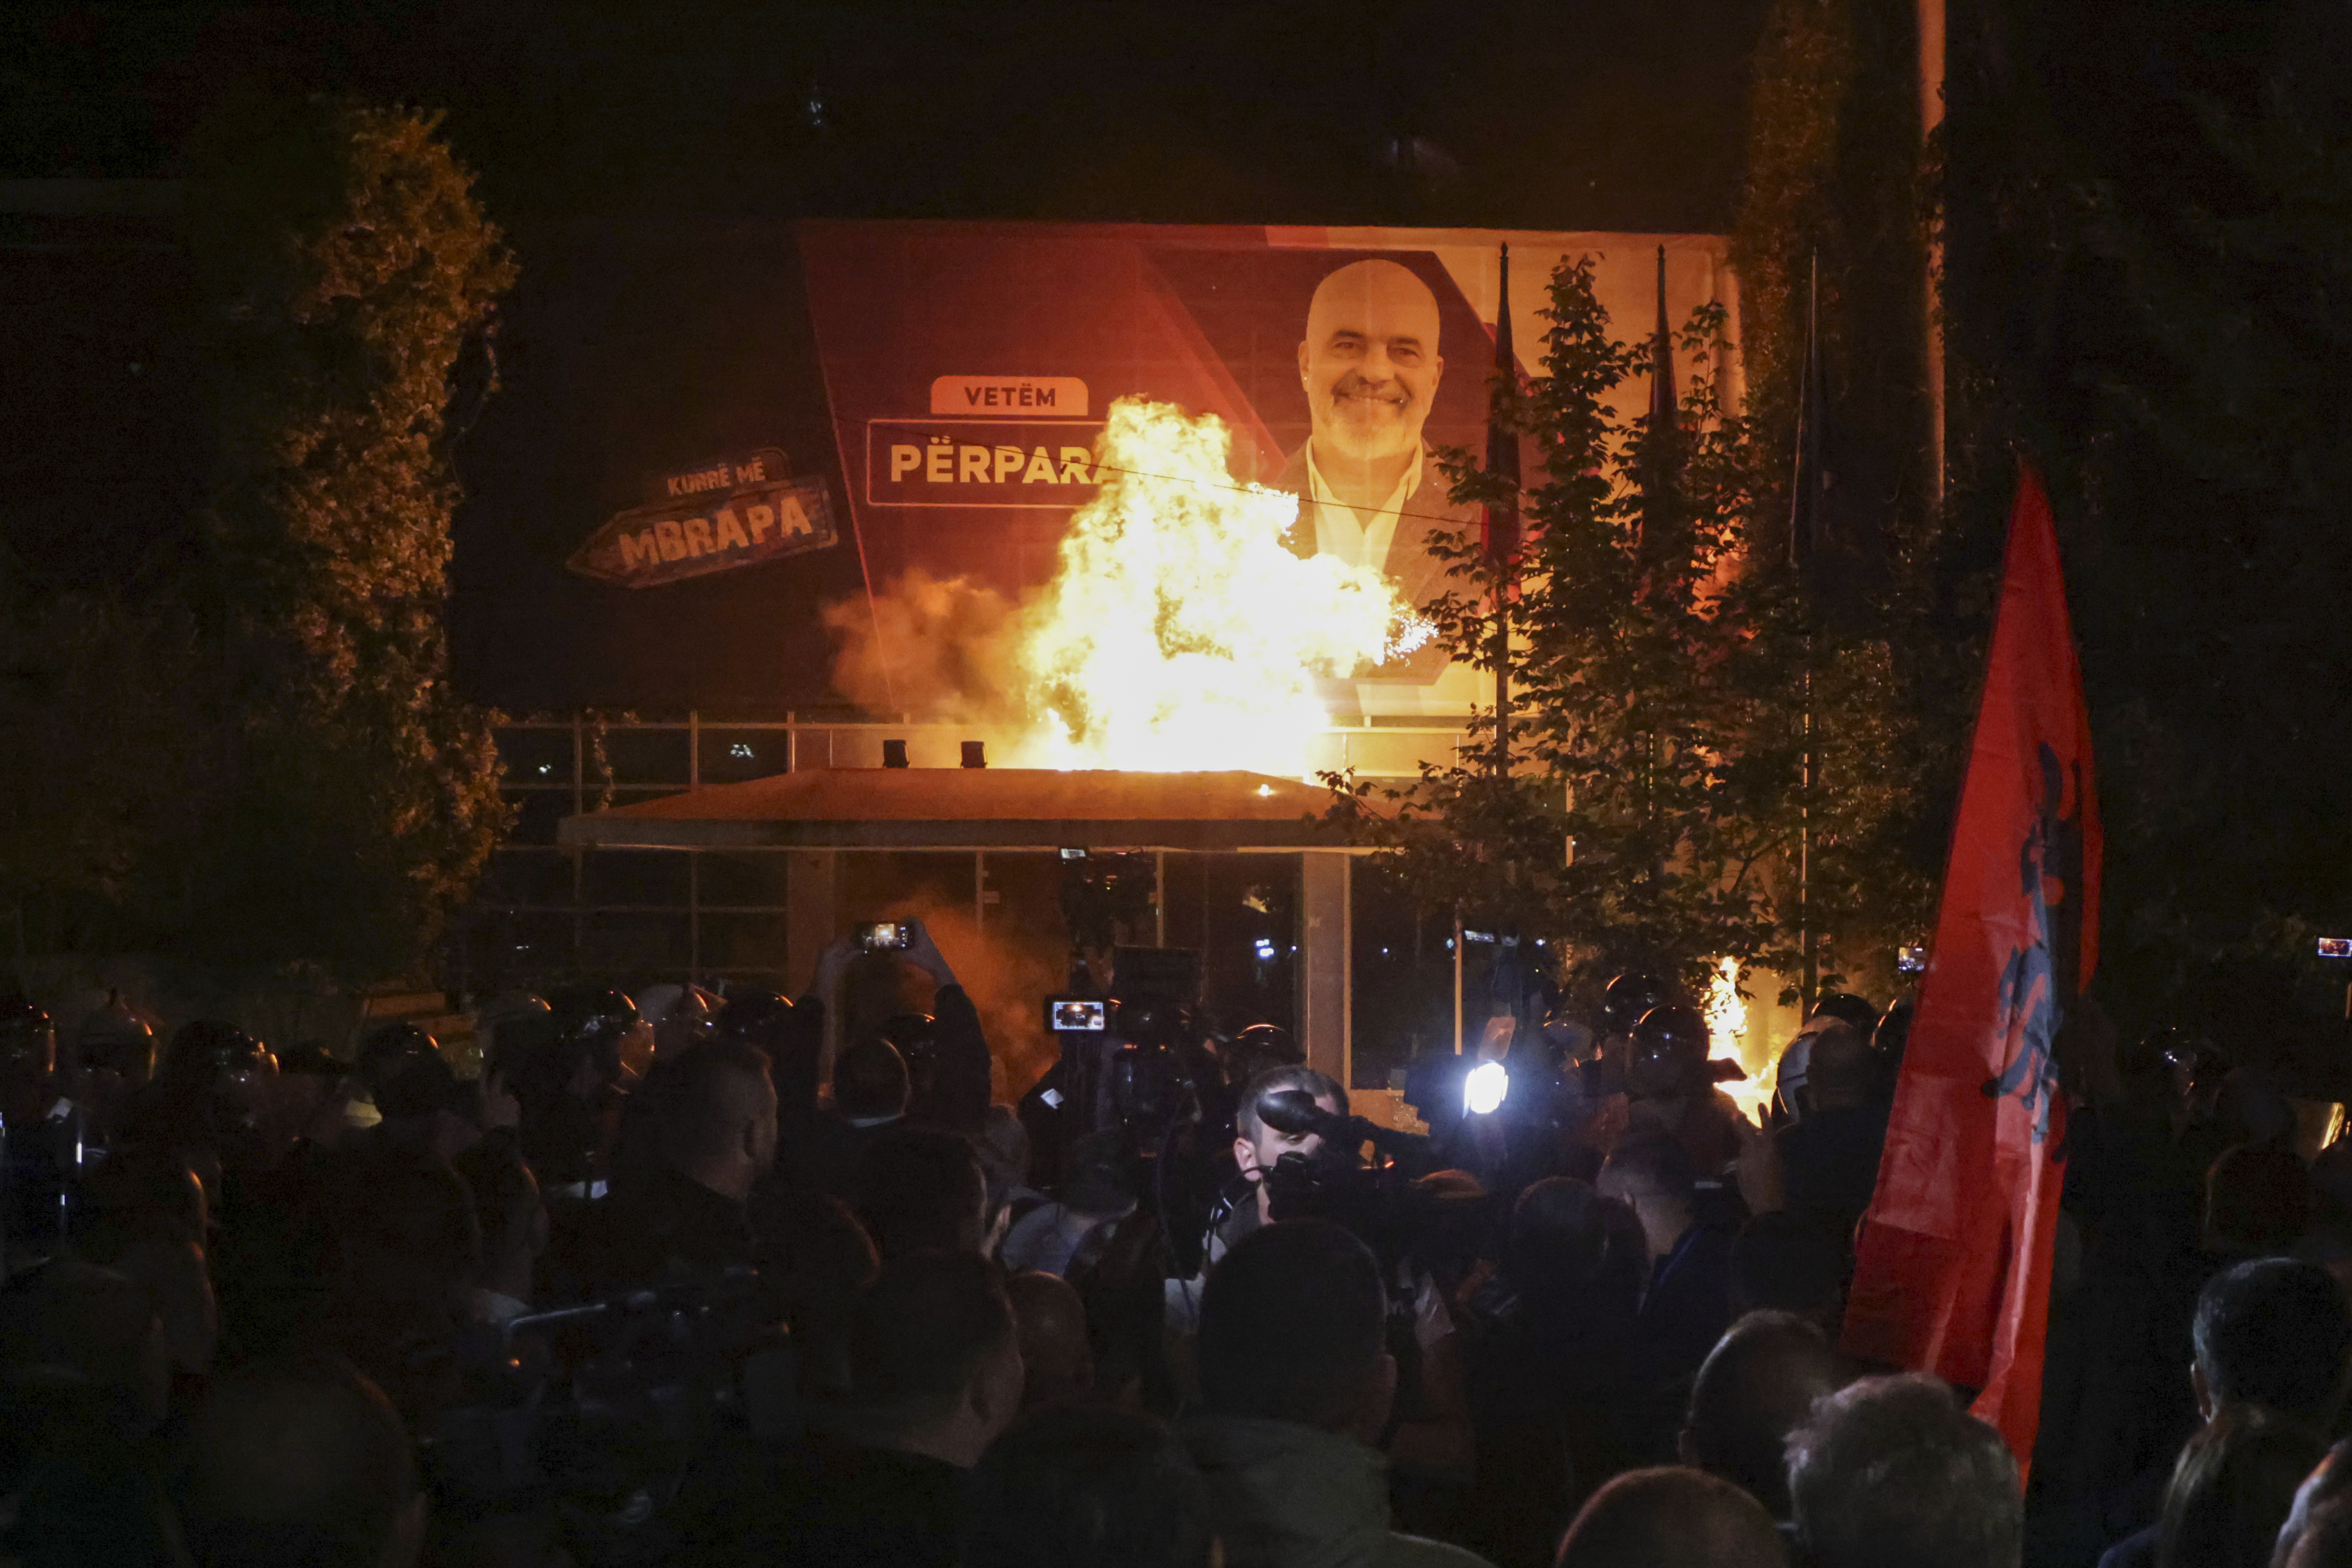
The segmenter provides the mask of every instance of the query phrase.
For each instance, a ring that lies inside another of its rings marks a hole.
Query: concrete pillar
[[[790,994],[796,997],[805,993],[813,983],[819,956],[836,934],[837,851],[829,849],[791,851],[788,864],[785,964]],[[821,1078],[829,1082],[832,1059],[837,1046],[835,1011],[828,1000],[826,1037],[822,1053]]]
[[[1350,1066],[1352,999],[1350,899],[1352,857],[1338,850],[1302,851],[1302,1033],[1309,1065],[1347,1086]]]

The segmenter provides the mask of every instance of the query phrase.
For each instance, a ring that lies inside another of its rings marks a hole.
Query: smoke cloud
[[[1025,717],[1015,670],[1019,610],[1002,595],[961,576],[939,580],[918,569],[910,571],[870,599],[845,600],[825,606],[821,616],[836,646],[834,683],[845,698],[872,711],[903,711],[919,719],[991,726],[1019,726]]]

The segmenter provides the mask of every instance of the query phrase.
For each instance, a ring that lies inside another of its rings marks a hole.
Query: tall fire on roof
[[[991,726],[1013,766],[1161,771],[1241,770],[1302,778],[1308,771],[1308,745],[1330,718],[1315,693],[1318,679],[1341,679],[1428,634],[1378,570],[1292,552],[1287,535],[1297,524],[1297,498],[1232,477],[1228,427],[1213,415],[1191,416],[1174,405],[1131,398],[1114,403],[1097,451],[1099,495],[1072,516],[1054,578],[1016,607],[966,582],[903,581],[874,605],[837,605],[827,620],[844,642],[839,675],[860,700],[910,702]]]

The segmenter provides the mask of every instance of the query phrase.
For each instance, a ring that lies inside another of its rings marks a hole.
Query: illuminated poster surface
[[[1298,495],[1303,508],[1289,545],[1381,568],[1414,605],[1444,591],[1443,568],[1426,553],[1432,531],[1477,521],[1450,503],[1434,449],[1484,447],[1499,245],[1511,246],[1513,331],[1525,370],[1538,369],[1547,279],[1562,258],[1595,257],[1598,292],[1620,338],[1645,337],[1654,318],[1658,247],[1665,247],[1667,312],[1676,325],[1700,302],[1736,304],[1720,237],[1451,230],[898,222],[809,222],[800,227],[806,290],[865,581],[881,592],[912,568],[936,578],[962,576],[1014,597],[1051,578],[1069,515],[1097,494],[1096,442],[1113,400],[1136,395],[1221,417],[1233,432],[1232,477]],[[1428,647],[1398,656],[1322,694],[1335,717],[1458,714],[1486,697],[1474,673]],[[1623,414],[1639,412],[1648,390],[1639,380],[1619,390]]]

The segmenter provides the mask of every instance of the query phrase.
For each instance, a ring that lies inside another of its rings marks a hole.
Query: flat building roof
[[[872,849],[1086,848],[1357,852],[1342,835],[1320,820],[1333,797],[1324,786],[1247,772],[1151,773],[983,768],[817,769],[719,785],[565,818],[557,837],[563,846],[682,848],[775,847]]]

